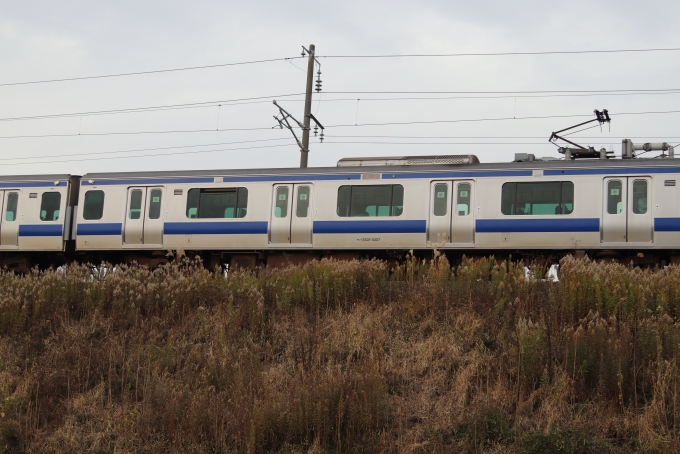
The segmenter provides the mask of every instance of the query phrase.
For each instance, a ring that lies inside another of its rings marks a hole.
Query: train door
[[[128,189],[127,200],[127,207],[125,219],[124,236],[123,241],[125,247],[137,247],[141,246],[150,247],[155,247],[162,246],[163,242],[163,221],[162,217],[163,197],[163,188],[157,187],[133,187]]]
[[[653,222],[651,208],[651,177],[611,177],[604,179],[604,192],[602,223],[602,243],[624,243],[653,244]]]
[[[435,244],[453,247],[468,247],[474,245],[474,212],[473,208],[474,182],[470,180],[456,180],[452,181],[431,181],[431,201],[429,211],[428,241]]]
[[[0,191],[0,206],[2,206],[0,224],[0,247],[3,249],[18,249],[18,236],[19,224],[18,215],[19,191]]]
[[[312,246],[312,223],[313,193],[311,184],[281,184],[273,186],[273,197],[270,227],[270,244],[275,245]]]
[[[451,191],[452,181],[433,181],[431,184],[431,194],[430,201],[428,235],[427,241],[432,244],[440,245],[444,245],[450,242],[451,236]]]

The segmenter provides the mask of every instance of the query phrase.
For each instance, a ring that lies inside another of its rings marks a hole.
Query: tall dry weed
[[[0,446],[3,452],[268,452],[634,452],[646,450],[674,452],[680,449],[680,323],[680,268],[645,269],[566,258],[560,264],[559,283],[544,279],[546,264],[466,258],[452,266],[439,251],[431,261],[411,256],[392,270],[382,261],[321,261],[280,270],[231,270],[227,277],[186,258],[152,270],[141,266],[77,265],[19,275],[0,273]]]

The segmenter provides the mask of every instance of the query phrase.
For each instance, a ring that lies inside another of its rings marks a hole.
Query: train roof
[[[46,174],[44,175],[22,175],[0,176],[0,189],[23,187],[44,186],[58,186],[67,182],[71,179],[72,175],[66,174]]]
[[[637,158],[635,159],[595,159],[566,161],[558,160],[494,163],[473,163],[462,165],[449,164],[353,166],[294,168],[232,169],[163,171],[141,172],[119,172],[91,173],[83,175],[82,180],[132,179],[144,179],[184,177],[255,176],[328,175],[383,173],[395,174],[404,173],[461,172],[488,172],[548,170],[573,171],[584,173],[590,169],[597,173],[604,172],[608,169],[623,171],[639,168],[650,169],[657,168],[662,169],[677,168],[680,173],[680,161],[672,158]]]

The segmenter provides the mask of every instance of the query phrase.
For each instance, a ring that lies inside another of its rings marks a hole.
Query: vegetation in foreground
[[[468,260],[453,268],[442,257],[432,262],[409,261],[392,271],[380,261],[348,262],[323,261],[276,271],[211,273],[189,259],[153,270],[135,266],[120,268],[105,275],[82,265],[26,275],[0,274],[0,445],[5,452],[538,452],[676,452],[680,450],[680,267],[650,270],[566,258],[561,263],[559,283],[527,277],[523,263],[497,263],[494,259]],[[543,277],[545,270],[534,265],[529,276]]]

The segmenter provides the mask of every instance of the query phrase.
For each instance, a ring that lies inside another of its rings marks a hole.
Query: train
[[[0,267],[19,270],[78,262],[144,263],[152,266],[169,261],[173,250],[201,257],[207,266],[237,266],[247,268],[304,262],[325,257],[345,259],[368,257],[396,259],[407,254],[427,256],[436,250],[451,257],[482,255],[501,257],[559,257],[569,254],[628,261],[642,265],[680,263],[680,169],[671,146],[664,144],[635,144],[625,139],[621,159],[613,159],[603,150],[585,159],[538,158],[528,153],[517,153],[513,162],[483,164],[473,155],[343,158],[336,167],[224,170],[129,172],[0,177]],[[644,159],[639,150],[663,149],[661,156]]]

